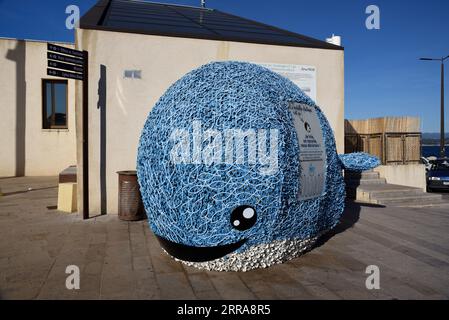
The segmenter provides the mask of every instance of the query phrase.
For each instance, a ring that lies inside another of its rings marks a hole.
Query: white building
[[[117,170],[135,170],[138,139],[145,120],[152,107],[169,86],[189,71],[212,61],[225,60],[236,60],[262,64],[285,75],[296,83],[317,102],[327,117],[335,134],[338,152],[344,153],[344,52],[342,47],[212,9],[122,0],[101,0],[81,19],[80,28],[76,30],[76,49],[89,51],[89,94],[88,117],[89,139],[89,214],[95,215],[101,212],[118,213],[118,187]],[[44,47],[41,53],[26,56],[26,61],[29,65],[25,81],[35,88],[27,100],[26,118],[33,123],[36,132],[46,137],[51,134],[55,136],[65,134],[73,137],[72,88],[74,80],[68,80],[68,129],[43,129],[42,124],[42,97],[39,90],[42,80],[46,78]],[[35,162],[25,174],[56,174],[59,170],[72,164],[75,141],[53,143],[53,149],[44,158],[39,158],[30,151],[27,156],[30,162]],[[82,88],[81,82],[76,83],[76,142],[78,173],[78,208],[82,209]],[[14,110],[16,103],[13,93],[6,105],[2,102],[1,110]],[[2,73],[0,83],[1,91],[12,76]],[[37,170],[41,164],[56,169],[53,171]],[[30,150],[39,149],[42,142],[35,142]],[[8,61],[11,75],[14,71],[14,63]],[[1,156],[0,165],[6,162],[6,157]],[[14,153],[14,147],[9,143],[9,151]],[[0,174],[14,175],[12,170]],[[38,106],[32,112],[28,105]],[[12,141],[2,137],[2,143]],[[63,155],[66,159],[48,155]],[[59,161],[53,166],[52,161]]]
[[[21,176],[45,176],[56,175],[65,168],[76,163],[75,101],[75,85],[73,81],[47,76],[47,42],[0,38],[0,144],[1,148],[0,157],[0,177]],[[73,44],[59,43],[58,45],[73,48]]]

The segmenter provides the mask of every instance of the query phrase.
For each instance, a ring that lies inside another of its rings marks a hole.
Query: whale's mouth
[[[168,254],[178,259],[186,261],[195,262],[202,262],[214,260],[222,257],[228,254],[233,252],[242,246],[246,242],[246,238],[237,242],[229,244],[210,247],[203,247],[191,246],[173,242],[167,239],[157,235],[156,236],[162,248],[166,250]]]

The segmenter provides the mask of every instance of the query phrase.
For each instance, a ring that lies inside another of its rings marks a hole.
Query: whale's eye
[[[255,223],[257,219],[257,217],[255,209],[251,207],[246,205],[242,205],[234,209],[231,214],[231,223],[234,228],[240,231],[243,231],[248,229],[252,227]]]

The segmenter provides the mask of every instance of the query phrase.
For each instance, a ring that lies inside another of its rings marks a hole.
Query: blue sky
[[[439,57],[449,55],[449,0],[409,1],[390,0],[386,1],[376,0],[371,1],[355,0],[340,1],[328,0],[305,1],[299,0],[272,1],[267,0],[207,0],[207,6],[276,26],[319,39],[324,39],[334,33],[342,36],[342,43],[345,48],[345,118],[356,119],[389,115],[393,116],[408,115],[422,117],[423,132],[439,132],[440,80],[440,66],[438,62],[427,62],[417,60],[422,56]],[[38,1],[12,0],[0,0],[0,37],[68,41],[73,41],[73,32],[65,29],[66,5],[77,4],[83,13],[97,2],[93,0],[42,0]],[[372,3],[380,8],[380,30],[366,30],[365,25],[365,8]],[[198,6],[201,0],[166,0],[165,2]],[[446,89],[446,128],[449,132],[449,93]],[[447,59],[445,82],[447,90],[449,80],[449,59]]]

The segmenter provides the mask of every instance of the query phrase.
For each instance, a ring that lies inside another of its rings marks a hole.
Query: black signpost
[[[82,110],[82,135],[83,139],[82,143],[83,155],[82,165],[83,183],[83,219],[89,219],[89,194],[88,190],[89,184],[88,157],[88,52],[76,50],[48,43],[47,50],[48,50],[47,55],[48,62],[47,75],[83,81],[82,93],[83,97]]]

